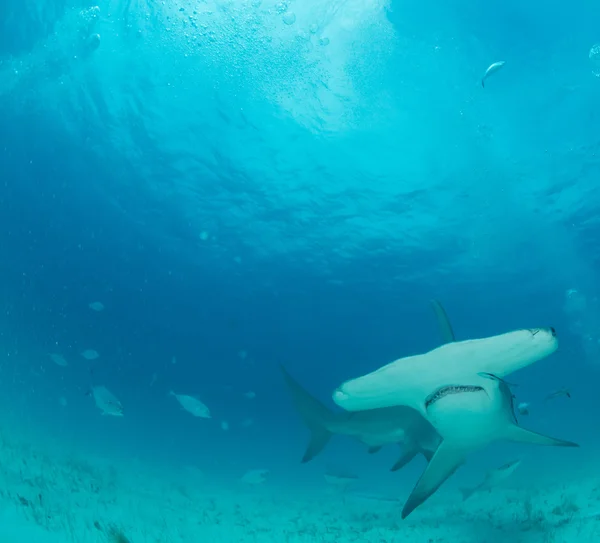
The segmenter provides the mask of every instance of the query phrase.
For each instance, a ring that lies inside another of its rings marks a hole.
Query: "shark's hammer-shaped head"
[[[468,385],[470,380],[480,372],[486,372],[502,378],[513,372],[528,366],[550,355],[557,349],[558,342],[554,328],[538,328],[536,329],[524,329],[486,338],[449,343],[423,354],[401,358],[373,372],[345,382],[333,392],[333,400],[341,407],[350,411],[355,411],[400,405],[409,405],[424,414],[424,402],[429,395],[444,386],[457,385]]]

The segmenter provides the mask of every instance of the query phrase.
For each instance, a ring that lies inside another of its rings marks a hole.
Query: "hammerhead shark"
[[[311,438],[302,459],[303,463],[310,461],[323,450],[333,435],[344,435],[353,437],[368,446],[369,453],[375,453],[384,445],[398,443],[402,445],[402,455],[390,470],[395,471],[402,468],[420,453],[429,461],[441,442],[441,438],[430,423],[414,408],[405,406],[397,406],[353,412],[343,411],[334,412],[304,389],[290,374],[284,367],[280,366],[285,381],[291,394],[293,404],[311,433]],[[455,342],[453,330],[445,311],[438,301],[433,299],[432,303],[444,343]]]
[[[333,399],[339,406],[352,412],[402,405],[412,407],[431,423],[442,438],[441,442],[409,497],[402,511],[402,519],[406,517],[433,494],[462,464],[468,454],[498,440],[577,448],[577,444],[538,434],[522,428],[518,425],[514,412],[513,395],[504,377],[553,353],[557,349],[558,343],[554,328],[537,328],[516,331],[488,338],[448,343],[427,353],[397,360],[367,375],[345,382],[333,393]]]

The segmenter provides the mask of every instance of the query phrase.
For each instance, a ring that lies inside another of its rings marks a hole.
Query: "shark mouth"
[[[475,392],[484,391],[483,387],[472,385],[449,385],[441,388],[427,397],[425,401],[425,409],[429,408],[432,405],[441,399],[448,395],[464,393],[469,392]]]

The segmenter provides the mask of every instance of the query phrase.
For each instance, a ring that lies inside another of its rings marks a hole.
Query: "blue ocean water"
[[[598,478],[598,380],[600,373],[599,180],[600,56],[599,6],[588,0],[560,3],[375,0],[272,1],[268,0],[112,0],[90,3],[61,0],[3,0],[0,4],[0,357],[0,405],[6,438],[63,457],[99,459],[118,467],[121,482],[131,461],[168,474],[192,465],[226,493],[251,469],[269,469],[265,488],[310,501],[328,469],[352,470],[362,493],[397,496],[397,518],[381,525],[400,537],[399,511],[425,464],[417,461],[397,475],[387,473],[399,450],[393,444],[374,456],[350,438],[337,437],[313,463],[299,465],[309,436],[292,403],[277,365],[282,364],[311,392],[334,410],[331,393],[342,381],[368,373],[395,359],[431,350],[442,342],[429,300],[442,301],[459,340],[492,336],[520,328],[554,326],[561,342],[558,352],[510,377],[518,401],[532,404],[524,426],[581,444],[579,451],[500,444],[478,453],[441,490],[450,493],[517,454],[529,459],[508,484],[522,487],[580,469]],[[88,392],[96,385],[104,385],[122,402],[124,417],[103,416]],[[199,397],[210,409],[211,419],[192,417],[169,392]],[[453,525],[453,541],[504,541],[495,531],[485,536]],[[245,538],[239,533],[212,541],[281,541],[275,532]],[[108,532],[80,529],[77,541],[100,541]],[[7,499],[15,501],[17,481],[5,476]],[[506,65],[480,84],[487,67],[498,60]],[[522,541],[543,541],[536,530],[519,532]],[[566,386],[571,397],[543,398]],[[168,541],[192,541],[181,528]],[[155,541],[154,536],[137,534],[130,541]],[[89,348],[100,354],[94,361],[81,356]],[[327,541],[325,527],[309,541]],[[49,355],[60,353],[67,365],[56,364]],[[112,509],[105,509],[101,522],[111,522]],[[47,532],[63,538],[61,530],[45,526]]]

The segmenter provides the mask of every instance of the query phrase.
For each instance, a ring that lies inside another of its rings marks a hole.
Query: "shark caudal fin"
[[[579,447],[579,445],[573,442],[558,439],[533,432],[520,427],[516,425],[510,425],[504,438],[510,441],[517,442],[549,446],[572,447]]]
[[[304,423],[310,431],[311,435],[310,440],[301,462],[305,463],[310,461],[322,451],[329,441],[333,434],[327,428],[327,423],[334,418],[335,414],[323,404],[304,389],[288,372],[282,365],[279,365],[291,395],[293,403]]]
[[[441,333],[443,344],[451,343],[455,342],[455,335],[452,326],[445,310],[441,303],[437,300],[433,299],[431,302],[432,307],[435,313],[439,328]]]

